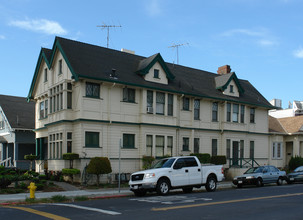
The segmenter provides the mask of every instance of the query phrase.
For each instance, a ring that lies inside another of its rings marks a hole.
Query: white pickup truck
[[[131,175],[129,183],[130,189],[137,196],[143,196],[149,191],[155,191],[161,195],[167,195],[171,189],[182,188],[184,193],[188,193],[192,191],[194,187],[199,188],[204,185],[207,191],[215,191],[217,187],[217,182],[224,180],[223,169],[223,165],[201,165],[197,157],[193,156],[183,156],[181,157],[172,157],[163,159],[157,162],[152,168],[152,169],[141,171],[136,172]]]

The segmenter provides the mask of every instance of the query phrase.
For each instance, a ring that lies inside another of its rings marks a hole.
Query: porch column
[[[19,143],[15,143],[14,146],[14,163],[15,167],[19,167],[16,165],[18,165],[17,162],[17,160],[21,159],[18,157],[19,145]],[[21,158],[22,161],[24,158]]]
[[[38,138],[34,141],[36,141],[36,156],[39,156],[39,139]]]
[[[39,146],[40,150],[39,154],[40,152],[39,156],[40,160],[43,160],[44,159],[43,150],[43,140],[45,139],[41,138],[40,139],[40,143]]]
[[[293,156],[300,156],[300,143],[298,137],[296,137],[294,138],[293,147]]]

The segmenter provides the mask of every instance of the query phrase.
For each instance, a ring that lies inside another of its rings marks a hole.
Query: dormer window
[[[232,85],[230,85],[230,93],[234,93],[234,86]]]
[[[159,70],[158,69],[154,69],[154,78],[159,78]]]

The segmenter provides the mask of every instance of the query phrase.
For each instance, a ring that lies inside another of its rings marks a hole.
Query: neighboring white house
[[[44,160],[48,160],[48,170],[61,170],[69,165],[62,158],[62,154],[69,152],[80,154],[80,159],[75,162],[74,166],[82,170],[92,157],[99,156],[104,156],[110,159],[114,174],[118,172],[119,155],[121,155],[121,172],[128,173],[141,169],[142,165],[141,159],[143,155],[151,155],[157,157],[168,155],[188,155],[192,153],[209,153],[213,155],[226,155],[229,161],[226,166],[233,165],[240,166],[244,158],[248,161],[254,160],[261,164],[268,164],[269,147],[268,122],[268,110],[273,108],[269,102],[246,80],[240,80],[234,72],[230,72],[230,66],[219,67],[217,74],[165,62],[159,53],[147,58],[136,55],[58,37],[57,36],[52,49],[42,48],[40,54],[30,89],[28,99],[36,101],[36,134],[37,154]],[[41,160],[36,164],[43,164]]]
[[[274,99],[269,102],[274,106],[278,108],[277,109],[273,109],[269,111],[269,115],[275,118],[279,118],[292,117],[296,116],[303,115],[303,102],[301,101],[293,101],[292,105],[290,102],[288,109],[282,109],[282,101],[278,99]]]

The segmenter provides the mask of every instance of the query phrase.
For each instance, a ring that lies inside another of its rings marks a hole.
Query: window
[[[231,145],[231,141],[232,140],[228,139],[226,141],[226,158],[229,159],[230,159],[230,153]]]
[[[147,135],[146,138],[146,155],[148,156],[152,156],[152,152],[153,140],[153,136],[151,135]]]
[[[44,103],[45,104],[43,100],[41,103],[40,101],[40,119],[44,119],[45,115],[44,117],[44,109],[45,111],[44,107]]]
[[[67,109],[72,109],[72,92],[67,92]]]
[[[164,155],[164,136],[156,136],[156,157],[163,157]]]
[[[44,117],[46,118],[48,115],[48,100],[45,100],[45,108]]]
[[[92,83],[87,82],[86,85],[86,97],[96,98],[100,98],[100,84]]]
[[[157,114],[161,114],[164,115],[165,99],[165,93],[159,92],[157,92],[156,95],[156,112]]]
[[[230,93],[234,93],[234,86],[232,85],[230,85]]]
[[[198,138],[194,138],[194,153],[199,153],[200,139]]]
[[[239,110],[239,105],[237,104],[233,104],[233,122],[238,122]]]
[[[272,157],[274,159],[282,159],[282,143],[280,142],[275,142],[273,143],[272,154],[273,152]]]
[[[240,140],[240,158],[244,158],[244,140]]]
[[[240,117],[240,122],[243,123],[244,123],[245,113],[245,106],[243,105],[241,105],[241,110],[240,114],[241,112]]]
[[[183,110],[189,110],[190,106],[189,108],[190,104],[190,99],[187,97],[183,97]]]
[[[212,139],[212,156],[217,156],[217,139]]]
[[[67,132],[67,153],[72,153],[72,132]]]
[[[159,70],[158,69],[154,69],[154,78],[159,78]]]
[[[123,88],[123,101],[126,102],[130,102],[135,103],[135,89],[127,88]]]
[[[63,138],[63,133],[54,133],[56,134],[51,134],[49,137],[49,159],[60,159],[62,158],[62,154]]]
[[[255,109],[254,108],[250,108],[250,123],[255,123]]]
[[[123,148],[135,148],[135,134],[123,134]]]
[[[47,82],[48,80],[47,68],[45,68],[44,71],[44,82]]]
[[[167,115],[172,116],[173,116],[173,97],[174,99],[173,94],[168,94],[168,102],[167,111]]]
[[[183,147],[182,151],[189,151],[189,138],[185,137],[183,139]]]
[[[59,60],[59,64],[58,69],[59,67],[58,72],[59,75],[63,73],[62,68],[62,59]]]
[[[5,128],[5,124],[4,121],[0,121],[0,130],[4,129]]]
[[[194,120],[199,120],[200,118],[200,100],[199,99],[195,99],[194,102]]]
[[[49,96],[50,104],[49,113],[53,113],[63,109],[63,84],[61,84],[54,87],[49,90]],[[45,117],[47,116],[46,114]]]
[[[254,141],[250,141],[250,159],[254,159]]]
[[[153,91],[147,90],[147,107],[151,107],[152,109],[153,105]]]
[[[226,116],[226,120],[227,122],[231,122],[231,103],[227,103],[226,108],[227,115]]]
[[[168,136],[167,139],[167,154],[170,156],[174,155],[173,154],[173,137],[172,136]]]
[[[96,148],[100,147],[99,142],[99,132],[85,132],[85,147],[92,148]]]
[[[217,102],[213,102],[212,107],[212,120],[213,122],[217,122],[218,120],[218,103]]]

